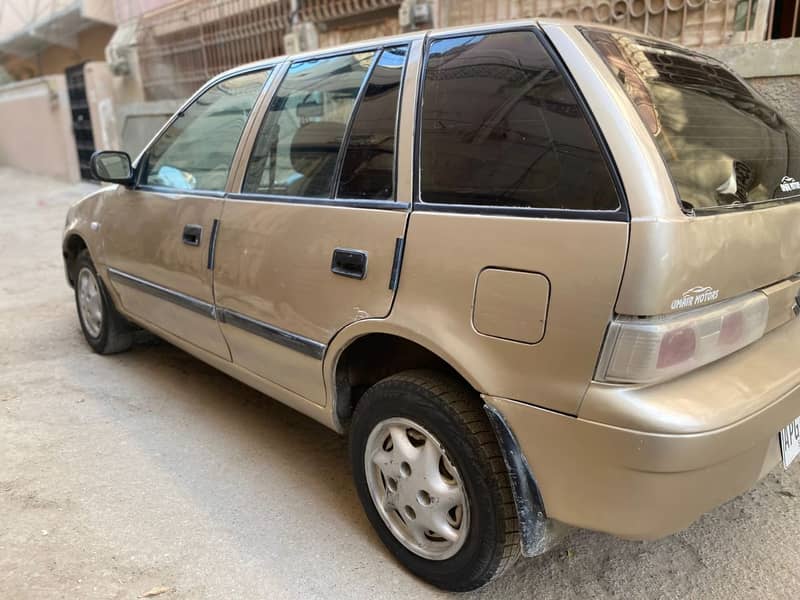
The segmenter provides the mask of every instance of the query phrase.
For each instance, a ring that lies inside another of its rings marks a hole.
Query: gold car
[[[62,251],[83,331],[90,346],[102,355],[130,348],[134,326],[145,328],[230,375],[348,436],[355,485],[368,517],[389,550],[412,572],[443,589],[472,590],[501,573],[520,555],[532,556],[548,550],[568,524],[640,540],[669,535],[751,486],[781,462],[786,468],[800,450],[800,323],[797,318],[800,287],[800,136],[750,87],[718,61],[667,43],[624,32],[555,21],[528,21],[412,34],[245,65],[212,79],[179,110],[135,161],[122,152],[98,152],[91,161],[94,175],[110,184],[71,207]]]

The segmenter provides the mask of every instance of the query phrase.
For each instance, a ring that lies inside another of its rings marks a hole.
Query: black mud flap
[[[508,471],[520,525],[522,553],[527,557],[537,556],[551,550],[564,536],[571,527],[547,517],[535,479],[514,435],[501,413],[485,403],[484,407],[495,433]]]

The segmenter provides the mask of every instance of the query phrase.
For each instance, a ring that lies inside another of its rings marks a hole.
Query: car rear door
[[[529,402],[574,415],[592,376],[616,297],[625,261],[629,227],[626,204],[602,137],[568,74],[539,29],[512,23],[491,28],[438,32],[428,35],[419,96],[419,184],[405,245],[403,276],[391,318],[467,374],[475,388],[486,394]]]
[[[398,119],[408,47],[403,45],[377,46],[319,58],[298,60],[284,66],[280,83],[276,81],[261,123],[254,127],[249,142],[253,148],[243,156],[241,191],[226,198],[216,246],[214,283],[218,313],[235,363],[312,401],[324,405],[321,360],[329,341],[339,329],[356,320],[386,316],[390,310],[397,282],[396,275],[410,203],[410,184],[394,174],[398,142]]]
[[[138,184],[132,188],[119,187],[110,199],[102,224],[103,251],[109,277],[126,311],[138,318],[219,356],[230,359],[229,353],[215,316],[209,248],[222,211],[224,193],[234,154],[250,112],[268,77],[269,69],[261,69],[227,78],[212,85],[180,112],[141,157],[137,170]]]

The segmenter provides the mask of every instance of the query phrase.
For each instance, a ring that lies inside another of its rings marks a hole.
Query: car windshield
[[[716,60],[666,43],[624,34],[586,28],[583,33],[605,61],[627,94],[654,138],[669,170],[684,208],[698,213],[758,206],[800,198],[800,134],[786,123],[749,85]]]

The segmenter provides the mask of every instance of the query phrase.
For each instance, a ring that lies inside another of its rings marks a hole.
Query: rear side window
[[[270,72],[265,70],[228,78],[208,89],[180,114],[148,151],[143,162],[140,184],[182,190],[211,191],[220,192],[224,191],[234,154],[251,110]]]
[[[669,44],[628,35],[585,28],[584,33],[614,74],[657,143],[685,209],[706,212],[742,208],[800,198],[800,135],[792,128],[745,83],[718,61]]]
[[[242,191],[247,193],[316,198],[327,198],[331,196],[338,156],[356,100],[375,53],[371,51],[317,59],[294,63],[279,87],[262,122],[248,166]]]
[[[371,75],[355,116],[343,164],[337,196],[345,198],[389,200],[394,197],[394,161],[396,128],[401,82],[407,47],[386,48],[382,53]]]
[[[468,205],[611,211],[619,208],[619,199],[604,157],[577,100],[534,33],[526,30],[441,39],[431,42],[425,73],[422,106],[420,191],[422,202]]]

